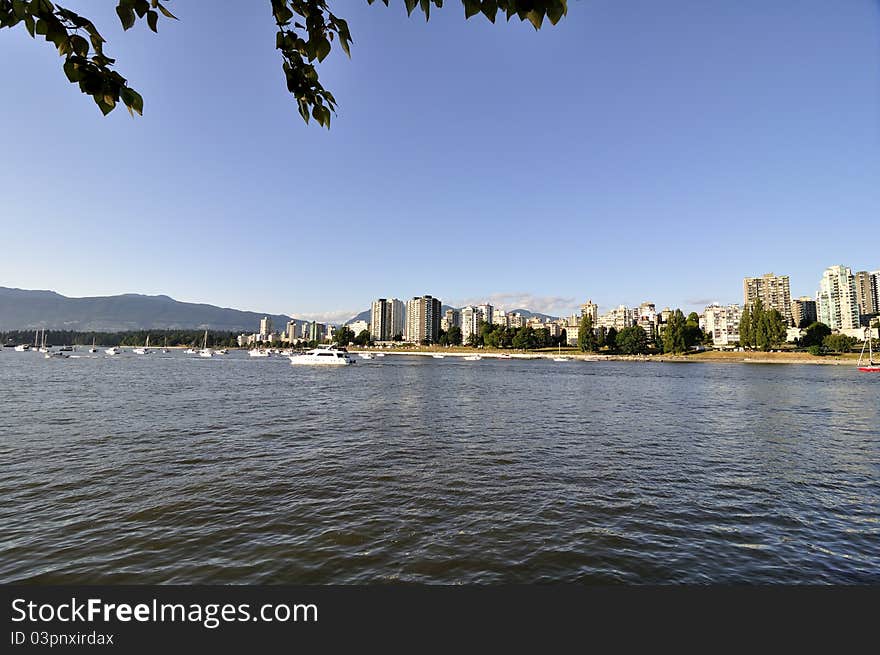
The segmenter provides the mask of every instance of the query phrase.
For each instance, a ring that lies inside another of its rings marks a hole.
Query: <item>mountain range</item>
[[[0,331],[43,328],[57,330],[109,332],[136,330],[205,329],[223,331],[252,333],[258,330],[260,320],[265,316],[270,316],[276,330],[282,330],[290,320],[294,320],[299,328],[305,321],[285,315],[264,314],[205,304],[182,302],[165,295],[126,294],[109,296],[75,298],[44,290],[28,290],[0,287]],[[526,317],[538,316],[546,320],[554,317],[524,309],[514,310]],[[370,319],[370,309],[358,313],[347,322]],[[443,311],[453,308],[443,304]]]
[[[203,304],[181,302],[164,295],[153,296],[136,294],[96,297],[70,298],[51,291],[26,290],[0,287],[0,330],[9,330],[43,328],[59,330],[113,332],[130,330],[201,329],[251,333],[259,330],[259,323],[265,314]],[[273,321],[275,329],[283,329],[291,317],[284,315],[268,315]]]

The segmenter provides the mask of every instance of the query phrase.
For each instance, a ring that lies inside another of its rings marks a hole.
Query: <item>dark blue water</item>
[[[395,356],[331,370],[289,366],[286,359],[256,360],[238,353],[207,360],[176,354],[45,360],[40,354],[0,352],[0,527],[0,582],[83,583],[363,583],[395,581],[438,583],[556,582],[613,583],[879,583],[880,575],[880,378],[836,366],[458,360]]]

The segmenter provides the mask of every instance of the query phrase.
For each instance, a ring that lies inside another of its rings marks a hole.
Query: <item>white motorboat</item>
[[[571,361],[566,357],[554,357],[553,360],[555,362],[566,362]]]
[[[228,354],[228,350],[227,348],[223,348],[216,351],[216,354],[223,355],[224,355]]]
[[[367,360],[371,360],[375,359],[375,356],[371,353],[366,352],[368,353],[359,353],[359,358]]]
[[[385,357],[385,353],[375,353],[375,356],[379,358]]]
[[[198,351],[192,348],[187,348],[184,352],[184,354],[196,354],[199,352]]]
[[[15,346],[14,350],[17,352],[25,352],[30,350],[30,345],[28,344],[22,344]]]
[[[432,357],[436,359],[441,359],[445,358],[445,355],[441,354],[433,354]]]
[[[104,352],[108,355],[114,356],[120,354],[121,351],[119,347],[114,346],[114,347],[107,348]]]
[[[479,361],[483,358],[479,355],[471,355],[469,356],[465,356],[463,359],[466,361]]]
[[[152,352],[149,347],[149,334],[146,339],[145,346],[142,348],[135,348],[132,352],[139,355],[146,355]]]
[[[355,364],[356,362],[349,354],[345,348],[338,348],[331,346],[326,346],[311,350],[304,354],[290,356],[289,358],[292,365],[322,365],[339,366]]]
[[[269,357],[269,352],[264,350],[258,349],[252,349],[248,351],[249,357]]]

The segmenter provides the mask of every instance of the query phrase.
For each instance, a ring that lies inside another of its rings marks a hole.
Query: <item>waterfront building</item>
[[[808,296],[804,296],[792,300],[791,304],[792,322],[795,327],[800,327],[802,323],[811,324],[818,320],[817,307],[816,300]]]
[[[322,323],[314,321],[304,324],[307,329],[304,339],[308,341],[323,342],[327,335],[328,326]]]
[[[402,336],[404,332],[404,320],[405,306],[401,300],[394,298],[389,299],[381,298],[374,301],[371,306],[371,318],[369,326],[371,337],[374,341],[391,341],[397,336]]]
[[[643,302],[639,307],[632,310],[632,319],[635,324],[643,328],[648,336],[648,340],[652,342],[656,339],[658,320],[655,304],[650,302]]]
[[[605,327],[607,329],[614,327],[618,332],[633,325],[632,314],[632,310],[628,309],[624,304],[598,317],[598,319],[594,327]]]
[[[495,309],[493,312],[492,323],[495,325],[499,325],[503,327],[509,327],[509,321],[507,312],[504,310]]]
[[[462,333],[462,343],[467,344],[472,335],[479,335],[479,327],[483,317],[482,313],[478,307],[474,306],[467,306],[461,309],[460,316],[460,325]]]
[[[862,320],[863,324],[867,325],[867,318],[880,313],[880,303],[878,303],[878,277],[875,272],[861,271],[854,274],[854,279],[856,294],[856,300]]]
[[[239,347],[245,347],[249,342],[250,336],[246,334],[242,333],[236,339],[237,343]]]
[[[564,328],[566,332],[566,344],[569,346],[578,346],[579,330],[580,329],[579,325],[569,325]]]
[[[507,327],[517,329],[524,327],[526,323],[526,319],[520,312],[514,312],[507,314]]]
[[[491,325],[494,321],[494,307],[490,304],[486,304],[478,305],[477,308],[481,311],[482,315],[482,320]]]
[[[439,337],[441,311],[442,305],[440,300],[429,295],[425,295],[421,297],[414,297],[406,303],[406,324],[405,337],[407,341],[418,343],[435,343]]]
[[[260,341],[267,341],[269,336],[273,330],[273,322],[271,318],[264,316],[261,320],[259,329]]]
[[[776,309],[783,317],[788,325],[792,324],[790,287],[789,276],[777,276],[772,273],[767,273],[760,277],[745,277],[743,283],[743,293],[744,305],[752,307],[759,298],[765,310]]]
[[[840,265],[830,267],[824,271],[817,297],[818,320],[833,329],[840,330],[849,330],[858,328],[860,324],[859,308],[856,298],[856,290],[855,279],[850,268]]]
[[[581,310],[581,318],[588,315],[591,319],[594,326],[596,326],[598,322],[599,315],[598,310],[598,305],[594,303],[590,298],[582,305]]]
[[[457,309],[447,309],[444,313],[443,317],[441,320],[441,330],[448,332],[452,327],[461,327],[461,312]]]
[[[704,311],[705,331],[712,337],[714,346],[720,348],[732,346],[739,342],[740,336],[739,332],[742,309],[740,305],[734,304],[724,306],[716,303],[706,307]]]
[[[286,341],[292,342],[296,341],[297,337],[296,332],[296,322],[293,320],[287,322],[285,333]]]
[[[370,328],[370,324],[366,321],[362,320],[358,320],[350,323],[345,326],[357,336],[363,331],[366,330],[369,332]]]

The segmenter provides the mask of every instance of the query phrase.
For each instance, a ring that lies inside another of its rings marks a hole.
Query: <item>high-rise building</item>
[[[856,293],[856,299],[860,314],[865,317],[872,316],[880,312],[880,308],[878,308],[878,292],[877,287],[878,281],[876,272],[861,271],[854,274],[854,278]]]
[[[613,327],[618,331],[633,326],[632,311],[624,305],[620,305],[619,307],[599,316],[597,321],[594,327],[605,327],[607,330]]]
[[[704,313],[705,331],[712,337],[714,346],[719,347],[731,346],[738,342],[740,338],[739,332],[742,309],[739,305],[733,304],[725,306],[717,304],[706,306]]]
[[[441,320],[441,329],[447,332],[454,327],[461,328],[461,314],[459,310],[455,309],[447,309],[444,314],[443,318]]]
[[[439,337],[441,313],[442,304],[440,300],[429,295],[425,295],[421,297],[414,297],[406,303],[406,341],[418,343],[435,343]]]
[[[273,332],[273,323],[271,318],[264,316],[260,322],[260,329],[259,333],[262,340],[267,340],[269,335]]]
[[[371,308],[370,335],[374,341],[389,341],[398,336],[402,336],[404,332],[404,302],[394,298],[388,299],[380,298],[373,302]]]
[[[790,326],[792,322],[789,276],[776,276],[772,272],[759,277],[748,277],[743,280],[743,291],[744,305],[750,307],[754,305],[759,298],[765,310],[776,309]]]
[[[581,317],[589,315],[591,319],[594,326],[596,326],[598,322],[598,305],[591,300],[587,300],[587,302],[582,305],[581,312]]]
[[[647,334],[649,341],[653,342],[656,337],[656,330],[658,322],[656,308],[655,304],[650,302],[643,302],[639,307],[632,310],[632,319],[636,325],[640,326]]]
[[[467,344],[472,335],[479,334],[480,323],[484,320],[481,310],[475,306],[465,306],[461,311],[460,325],[462,332],[462,343]]]
[[[286,340],[292,342],[297,340],[296,329],[296,321],[292,320],[287,323],[285,332]]]
[[[483,321],[492,325],[493,321],[494,307],[489,303],[477,306],[477,308],[481,311],[482,315],[482,321]]]
[[[323,342],[327,336],[328,330],[328,325],[313,321],[306,324],[308,331],[306,338],[308,341]]]
[[[800,327],[803,323],[806,328],[806,326],[818,320],[817,309],[817,305],[816,300],[808,296],[804,296],[792,300],[791,304],[792,320],[795,327]]]
[[[856,290],[855,279],[850,268],[835,264],[824,271],[817,297],[818,320],[833,329],[843,330],[856,329],[860,326],[859,310],[856,298]]]
[[[383,297],[373,301],[371,307],[370,330],[372,340],[377,341],[383,341],[390,340],[389,333],[389,325],[386,317],[388,300]]]

